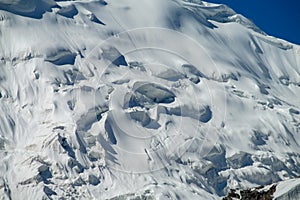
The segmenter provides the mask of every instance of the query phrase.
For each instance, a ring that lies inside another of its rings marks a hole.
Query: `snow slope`
[[[251,22],[226,6],[197,1],[167,0],[137,0],[105,1],[101,0],[75,1],[57,1],[31,0],[27,2],[0,0],[0,114],[0,198],[5,199],[108,199],[112,198],[195,199],[220,199],[232,188],[245,188],[265,185],[299,176],[300,172],[300,98],[300,47],[282,40],[268,36]]]
[[[297,179],[293,179],[280,182],[277,186],[276,192],[274,194],[274,199],[278,200],[289,199],[299,199],[300,197],[300,191],[299,193],[300,187],[300,182],[299,178]]]

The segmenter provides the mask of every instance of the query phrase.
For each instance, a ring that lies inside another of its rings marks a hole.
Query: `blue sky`
[[[293,43],[300,44],[300,0],[206,0],[207,2],[218,3],[226,4],[238,13],[243,15],[252,21],[265,32],[270,35],[281,38]]]

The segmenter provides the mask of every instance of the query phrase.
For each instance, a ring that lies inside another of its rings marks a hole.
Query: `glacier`
[[[295,199],[299,198],[300,148],[300,46],[287,41],[270,36],[246,18],[226,6],[198,0],[124,0],[118,1],[106,0],[64,0],[0,0],[0,195],[2,199],[222,199],[232,189],[244,189],[277,184],[274,199]]]

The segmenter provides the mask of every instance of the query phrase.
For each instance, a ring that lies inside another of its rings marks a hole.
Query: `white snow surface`
[[[300,197],[300,180],[299,178],[297,179],[292,179],[280,182],[276,187],[276,191],[274,194],[274,199],[276,200],[293,199],[299,199]]]
[[[140,198],[159,199],[220,199],[232,188],[246,188],[269,184],[300,176],[300,47],[283,40],[268,36],[250,21],[224,5],[213,4],[197,0],[121,0],[51,1],[41,0],[15,1],[0,0],[0,194],[1,199],[136,199]]]

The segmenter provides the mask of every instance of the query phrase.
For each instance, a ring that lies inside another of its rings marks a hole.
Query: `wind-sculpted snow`
[[[20,0],[1,0],[0,3],[0,8],[1,10],[5,10],[16,14],[34,18],[42,18],[42,16],[45,12],[50,11],[51,11],[51,8],[57,6],[55,2],[56,1],[50,0],[47,1],[43,0],[28,0],[24,1]]]
[[[300,172],[300,137],[299,133],[300,115],[299,95],[300,91],[300,59],[299,46],[268,36],[251,22],[226,6],[197,1],[166,0],[84,1],[29,1],[24,4],[20,1],[0,1],[0,160],[0,196],[4,199],[144,199],[219,199],[232,189],[237,188],[243,189],[269,184],[299,176]],[[285,195],[279,183],[277,197],[283,198],[297,190],[296,185]]]

